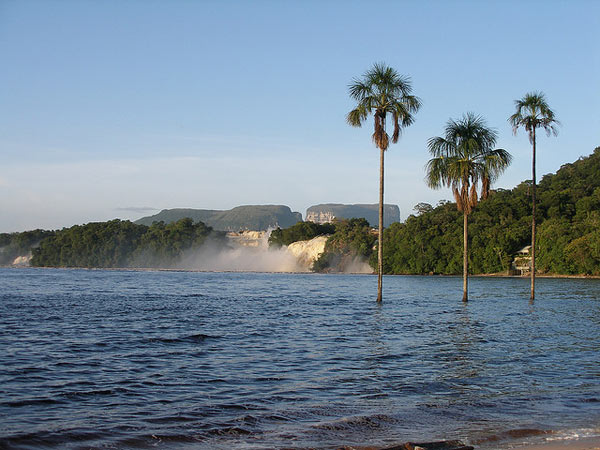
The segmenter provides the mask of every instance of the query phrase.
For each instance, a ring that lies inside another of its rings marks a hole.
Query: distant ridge
[[[140,218],[134,223],[150,226],[154,222],[161,222],[170,223],[187,217],[196,222],[200,221],[216,230],[229,231],[249,230],[262,231],[278,227],[284,228],[289,227],[302,220],[302,215],[298,212],[292,212],[288,206],[280,205],[246,205],[227,210],[188,209],[184,208],[165,209],[157,214]]]
[[[340,219],[365,218],[372,227],[377,227],[379,223],[378,210],[379,204],[321,204],[312,206],[307,209],[306,216],[306,221],[318,223],[325,223],[330,222],[336,218]],[[384,227],[387,227],[393,223],[400,221],[400,211],[397,205],[386,204],[384,207]]]

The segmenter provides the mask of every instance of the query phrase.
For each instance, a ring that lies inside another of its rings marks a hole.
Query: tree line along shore
[[[30,266],[42,267],[131,268],[135,267],[164,268],[174,267],[185,252],[199,248],[209,242],[217,246],[228,246],[225,233],[188,218],[171,223],[158,222],[148,226],[121,220],[91,223],[53,231],[41,230],[0,234],[0,265],[11,265],[18,256],[31,254]],[[600,276],[600,146],[590,155],[563,166],[554,174],[545,175],[538,184],[536,262],[538,274]],[[461,274],[463,265],[463,217],[454,202],[442,201],[436,206],[420,202],[405,222],[395,222],[384,230],[383,269],[385,274]],[[469,272],[473,274],[511,273],[519,253],[531,241],[531,181],[525,181],[511,190],[493,189],[488,198],[480,202],[470,215],[469,234]],[[322,235],[329,235],[324,253],[316,260],[312,270],[319,272],[343,271],[345,265],[356,259],[368,260],[373,268],[377,267],[377,236],[365,219],[347,219],[321,225],[310,222],[300,222],[290,227],[273,231],[269,239],[270,246],[281,246]]]

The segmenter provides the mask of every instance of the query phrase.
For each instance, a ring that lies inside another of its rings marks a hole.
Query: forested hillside
[[[42,240],[54,234],[55,232],[38,229],[35,230],[17,233],[0,233],[0,265],[11,265],[15,259],[20,256],[25,256],[30,253],[32,248],[36,247]]]
[[[557,173],[544,176],[539,184],[537,220],[538,226],[537,257],[537,268],[539,273],[600,275],[600,146],[592,154],[573,163],[563,165]],[[384,233],[384,271],[390,274],[420,274],[425,273],[456,274],[462,271],[462,214],[457,211],[454,203],[444,202],[434,208],[420,204],[416,215],[412,215],[403,223],[392,224]],[[522,183],[511,190],[498,190],[476,207],[470,217],[469,231],[470,247],[470,268],[472,273],[487,273],[506,272],[510,267],[514,254],[529,243],[531,238],[531,202],[530,181]]]
[[[185,251],[201,246],[209,236],[218,240],[224,239],[224,233],[216,233],[202,222],[196,223],[187,218],[168,224],[158,222],[149,227],[144,225],[138,225],[128,221],[114,220],[107,222],[90,223],[83,225],[78,225],[55,232],[41,242],[39,246],[33,250],[32,266],[60,267],[113,268],[140,267],[169,267],[176,264]]]
[[[335,222],[335,231],[329,238],[325,246],[325,250],[315,262],[312,269],[317,272],[345,272],[352,266],[359,262],[368,263],[373,256],[372,267],[376,266],[374,247],[377,238],[376,234],[372,232],[371,226],[365,218],[344,219]]]

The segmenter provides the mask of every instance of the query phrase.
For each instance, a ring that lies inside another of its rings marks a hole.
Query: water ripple
[[[528,304],[526,279],[473,278],[470,304],[460,303],[460,279],[451,277],[390,277],[385,279],[385,304],[374,303],[375,277],[322,275],[0,269],[0,447],[14,448],[167,448],[220,449],[335,448],[341,445],[390,444],[411,440],[461,439],[493,448],[497,442],[593,428],[600,420],[597,352],[600,347],[600,280],[539,280],[538,302]]]

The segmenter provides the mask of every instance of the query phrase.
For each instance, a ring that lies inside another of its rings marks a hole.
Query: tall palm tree
[[[481,198],[486,199],[489,193],[490,186],[506,168],[510,164],[512,157],[505,149],[493,149],[496,143],[497,135],[495,131],[487,127],[484,119],[471,113],[467,113],[458,121],[450,119],[446,125],[444,137],[434,137],[428,140],[428,148],[433,157],[427,164],[427,184],[432,188],[437,189],[445,185],[452,188],[458,210],[463,212],[463,237],[464,241],[463,264],[463,301],[468,302],[468,216],[478,202],[478,186],[481,185]]]
[[[347,114],[347,122],[352,126],[360,127],[371,113],[374,117],[374,132],[372,136],[373,141],[380,152],[379,199],[378,261],[378,287],[377,302],[382,302],[383,240],[384,175],[384,153],[389,147],[390,137],[386,131],[386,120],[390,115],[394,129],[390,142],[397,143],[402,128],[411,125],[414,120],[413,114],[417,112],[421,105],[420,99],[411,94],[412,89],[410,77],[402,76],[392,68],[382,63],[375,63],[371,69],[366,72],[361,79],[354,78],[349,86],[349,94],[357,103],[357,107]]]
[[[535,297],[535,255],[536,233],[536,128],[544,128],[548,136],[552,134],[556,136],[558,133],[557,127],[560,123],[555,117],[554,113],[549,107],[546,101],[544,94],[540,92],[527,93],[521,100],[515,100],[516,112],[510,116],[508,120],[512,127],[515,135],[520,127],[524,127],[528,134],[530,142],[533,148],[532,167],[532,233],[531,248],[530,252],[531,256],[531,287],[530,300],[533,301]]]

